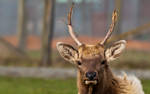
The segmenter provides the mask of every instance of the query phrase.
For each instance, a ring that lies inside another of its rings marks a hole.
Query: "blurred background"
[[[124,71],[130,74],[133,74],[139,77],[142,81],[143,87],[146,94],[150,93],[150,27],[150,1],[148,0],[0,0],[0,76],[0,83],[2,84],[0,87],[0,92],[4,94],[59,94],[77,94],[76,83],[76,71],[75,67],[61,58],[56,48],[56,43],[60,41],[76,46],[70,37],[67,31],[67,14],[72,2],[75,2],[75,6],[73,16],[73,26],[76,33],[81,41],[88,44],[95,44],[103,39],[108,30],[111,23],[111,16],[114,9],[118,9],[119,18],[112,37],[110,38],[109,43],[122,39],[127,39],[127,48],[121,57],[115,61],[111,63],[111,67],[115,73],[120,74],[120,71]]]

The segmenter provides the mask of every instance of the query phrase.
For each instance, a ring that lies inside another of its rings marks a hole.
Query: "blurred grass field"
[[[143,51],[131,50],[128,50],[124,51],[122,55],[117,59],[113,62],[109,63],[111,64],[111,67],[119,69],[125,69],[123,68],[128,69],[150,69],[150,61],[149,56],[150,58],[150,52],[148,51]],[[21,66],[25,67],[40,66],[41,59],[40,61],[41,54],[40,51],[30,51],[27,53],[31,60],[17,58],[7,57],[9,58],[0,59],[0,65],[5,66]],[[52,56],[52,66],[50,67],[72,67],[72,64],[71,64],[67,62],[59,55],[58,51],[53,51]]]
[[[70,78],[72,79],[66,79],[62,80],[58,79],[46,79],[48,80],[44,79],[30,78],[20,78],[4,77],[0,77],[0,94],[77,94],[76,81],[77,80]],[[143,85],[145,93],[146,94],[150,94],[150,80],[142,80]]]

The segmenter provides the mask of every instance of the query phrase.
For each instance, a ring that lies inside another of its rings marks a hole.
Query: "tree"
[[[18,27],[17,25],[18,33],[18,48],[21,50],[25,50],[26,45],[27,33],[27,32],[25,28],[25,0],[19,0],[18,3],[19,1],[18,6]]]
[[[51,65],[51,46],[53,34],[54,20],[54,14],[55,0],[44,0],[44,9],[43,24],[42,39],[42,50],[41,48],[42,52],[42,59],[41,64],[44,66]]]
[[[121,30],[122,20],[121,16],[122,18],[122,2],[124,1],[120,0],[115,0],[115,8],[117,9],[119,17],[118,15],[118,22],[116,26],[116,29],[117,33],[121,34]]]

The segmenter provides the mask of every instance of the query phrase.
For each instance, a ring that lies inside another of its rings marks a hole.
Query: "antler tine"
[[[103,45],[105,44],[112,34],[112,33],[114,29],[114,27],[117,21],[118,15],[116,10],[115,9],[112,15],[112,24],[111,24],[109,29],[108,32],[103,40],[100,44]]]
[[[73,30],[72,23],[72,19],[71,21],[73,8],[74,7],[74,3],[72,3],[72,5],[70,9],[70,12],[68,14],[68,30],[73,40],[76,42],[78,46],[81,46],[82,44],[77,38],[77,37],[74,32]]]

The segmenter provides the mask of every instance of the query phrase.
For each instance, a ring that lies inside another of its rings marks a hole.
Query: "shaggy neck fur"
[[[114,78],[112,73],[110,69],[111,68],[105,68],[107,69],[103,72],[104,73],[99,75],[103,78],[101,78],[97,85],[93,86],[92,94],[117,94],[117,90],[116,87],[118,86],[118,82],[117,79]],[[89,86],[85,85],[82,81],[81,73],[82,72],[78,71],[78,80],[77,78],[78,82],[77,80],[78,90],[78,94],[89,94]]]

